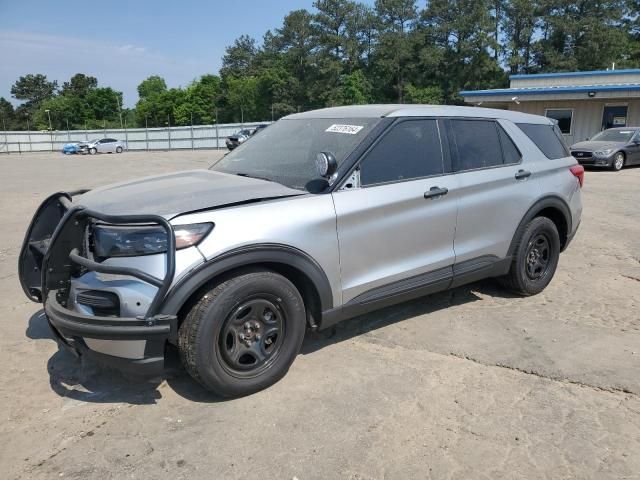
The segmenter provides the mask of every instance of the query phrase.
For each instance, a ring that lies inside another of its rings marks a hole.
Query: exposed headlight
[[[615,151],[615,148],[608,148],[610,149],[605,149],[597,151],[594,152],[594,155],[599,156],[607,156],[609,155]]]
[[[167,251],[167,236],[165,230],[159,226],[118,226],[96,225],[93,230],[93,249],[94,255],[101,258],[116,257],[138,256],[163,253]],[[214,224],[208,223],[174,226],[174,232],[177,250],[196,245],[212,230]]]

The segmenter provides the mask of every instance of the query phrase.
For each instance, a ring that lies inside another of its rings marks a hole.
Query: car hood
[[[170,219],[178,215],[194,211],[210,209],[241,203],[305,194],[305,192],[289,188],[274,182],[228,174],[207,170],[194,170],[142,178],[136,180],[109,185],[92,190],[74,199],[75,203],[108,215],[129,215],[154,214]]]
[[[620,148],[626,144],[623,142],[599,141],[583,141],[572,145],[569,149],[574,150],[591,151],[601,150],[609,148]]]

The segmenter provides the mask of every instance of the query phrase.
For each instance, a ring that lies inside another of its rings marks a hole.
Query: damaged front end
[[[159,314],[161,305],[174,279],[176,259],[175,237],[172,225],[163,217],[156,215],[107,215],[73,203],[73,197],[87,191],[57,193],[47,198],[37,210],[27,231],[19,257],[19,277],[23,289],[29,300],[42,303],[50,326],[60,343],[76,354],[90,354],[98,357],[101,362],[142,374],[159,374],[164,367],[164,348],[169,335],[176,330],[176,316]],[[110,225],[153,225],[161,227],[166,232],[167,246],[165,260],[164,277],[160,278],[135,268],[96,261],[90,250],[90,231],[97,222]],[[93,302],[92,316],[71,308],[70,299],[73,281],[88,272],[133,278],[157,288],[144,316],[120,316],[120,311],[111,304],[108,295],[85,293],[85,302]],[[100,353],[89,348],[86,344],[115,340],[121,345],[137,345],[138,352],[133,358]]]

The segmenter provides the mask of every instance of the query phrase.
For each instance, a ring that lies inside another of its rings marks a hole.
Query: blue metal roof
[[[493,89],[489,90],[463,91],[459,92],[461,96],[487,96],[510,95],[524,95],[547,94],[592,92],[621,91],[627,90],[634,91],[640,91],[640,84],[623,84],[621,85],[577,86],[541,87],[519,88]]]
[[[624,69],[622,70],[611,70],[589,71],[567,72],[550,73],[532,74],[520,74],[510,75],[509,79],[547,78],[576,77],[583,77],[594,76],[609,75],[632,74],[640,74],[640,69]]]

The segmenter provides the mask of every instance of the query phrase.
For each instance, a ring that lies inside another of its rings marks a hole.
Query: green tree
[[[64,82],[60,93],[63,95],[75,96],[81,98],[85,98],[90,91],[98,87],[98,82],[96,77],[86,75],[81,73],[76,73],[68,82]]]
[[[147,78],[140,83],[137,88],[138,94],[141,99],[146,99],[155,95],[159,95],[167,90],[167,86],[165,80],[159,76],[155,75]]]
[[[237,77],[254,73],[252,69],[254,61],[258,51],[255,39],[247,35],[243,35],[235,40],[233,45],[226,48],[222,61],[221,76],[233,76]]]
[[[417,11],[414,0],[376,0],[375,6],[376,12],[380,20],[379,44],[376,59],[379,63],[384,77],[388,78],[395,87],[396,98],[399,103],[403,103],[405,79],[412,59],[413,51],[412,38],[410,34],[412,28],[417,19]]]
[[[345,105],[357,105],[370,103],[372,100],[372,86],[362,70],[357,70],[345,76],[341,79],[339,103]]]
[[[161,95],[167,92],[167,86],[165,81],[161,76],[151,76],[141,82],[137,88],[139,99],[136,105],[135,113],[137,125],[141,127],[148,126],[158,127],[164,124],[166,117],[161,113],[160,100]]]
[[[0,97],[0,129],[4,130],[8,130],[16,128],[15,123],[15,111],[13,105],[3,97]]]
[[[232,118],[236,121],[254,121],[259,119],[256,116],[258,96],[258,79],[254,76],[245,76],[243,77],[230,77],[226,79],[227,84],[226,88],[226,92],[228,104]]]
[[[411,84],[407,84],[405,91],[405,100],[407,103],[424,104],[439,104],[443,103],[443,93],[440,87],[436,86],[421,87],[417,87]]]
[[[11,93],[14,98],[25,101],[27,106],[30,111],[34,111],[42,102],[55,96],[57,89],[57,81],[48,81],[46,75],[40,74],[30,74],[22,76],[15,82],[11,88]]]
[[[186,89],[186,97],[184,103],[175,106],[175,125],[190,125],[193,120],[193,124],[212,124],[215,120],[215,109],[221,94],[221,82],[220,78],[214,75],[203,75],[201,78],[191,83]]]
[[[535,62],[538,69],[542,71],[592,70],[610,67],[613,62],[624,60],[628,51],[628,33],[625,29],[625,18],[629,18],[626,10],[628,3],[623,0],[598,1],[594,0],[565,0],[557,1],[545,0],[542,4],[542,34],[535,46]]]

